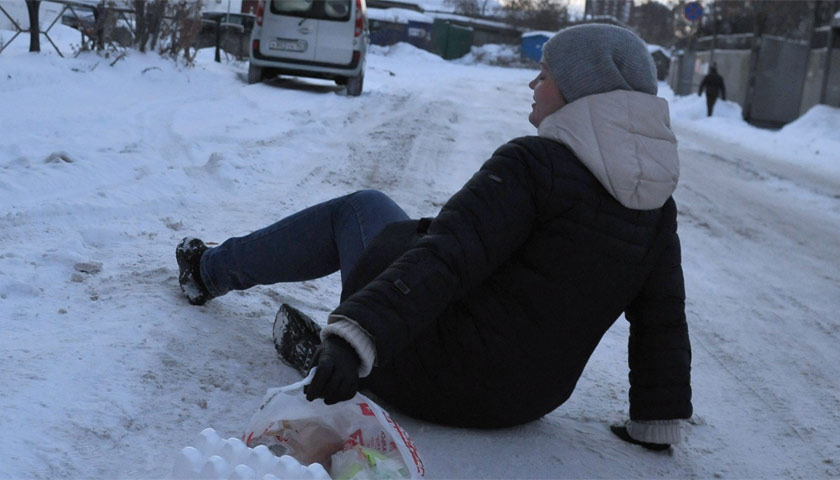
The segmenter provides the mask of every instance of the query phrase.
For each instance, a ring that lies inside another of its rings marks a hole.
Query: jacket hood
[[[679,175],[679,163],[676,138],[670,127],[668,102],[653,95],[633,91],[617,90],[606,93],[587,96],[570,103],[545,118],[538,128],[539,136],[557,141],[566,145],[594,175],[613,197],[626,207],[641,210],[655,209],[662,207],[676,188]]]

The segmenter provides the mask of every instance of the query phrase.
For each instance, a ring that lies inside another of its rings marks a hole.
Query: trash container
[[[472,28],[453,24],[445,20],[439,19],[435,19],[432,29],[432,41],[435,47],[435,51],[444,59],[453,59],[462,57],[470,51],[472,45],[474,32]]]

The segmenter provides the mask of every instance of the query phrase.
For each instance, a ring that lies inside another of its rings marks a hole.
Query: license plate
[[[278,39],[269,42],[269,48],[273,50],[277,50],[299,52],[304,52],[307,48],[307,42],[304,40]]]

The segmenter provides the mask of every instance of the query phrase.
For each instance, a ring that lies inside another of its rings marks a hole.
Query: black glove
[[[622,425],[612,425],[610,428],[613,433],[621,439],[627,442],[638,445],[650,450],[659,451],[667,450],[670,446],[669,444],[649,443],[636,440],[631,437],[628,432],[626,426]]]
[[[318,398],[323,398],[325,403],[329,405],[352,398],[358,392],[360,359],[354,348],[344,339],[335,335],[329,335],[317,350],[313,360],[313,365],[317,365],[317,370],[310,384],[303,387],[307,400],[312,401]]]

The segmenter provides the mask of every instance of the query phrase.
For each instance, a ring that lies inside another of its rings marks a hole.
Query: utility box
[[[391,22],[375,19],[369,19],[370,42],[375,45],[387,46],[406,40],[405,36],[406,32],[406,25],[399,23]]]
[[[680,95],[689,95],[696,92],[697,85],[693,84],[693,78],[695,73],[696,53],[692,51],[681,50],[671,56],[669,71],[668,82],[675,94]]]
[[[752,96],[748,100],[751,106],[747,120],[755,126],[777,128],[797,119],[800,112],[803,84],[807,70],[810,48],[807,43],[794,42],[781,38],[766,35],[761,37]]]
[[[441,19],[435,19],[432,28],[432,41],[435,51],[443,58],[448,60],[459,58],[469,53],[472,46],[474,33],[473,28],[456,25]]]
[[[668,78],[670,63],[670,56],[660,47],[648,45],[648,48],[655,65],[657,73],[657,80],[664,81]]]
[[[432,32],[433,18],[422,13],[402,8],[367,8],[371,43],[378,45],[390,45],[400,42],[407,42],[417,47],[432,52]]]
[[[524,61],[529,61],[540,62],[542,58],[542,47],[554,34],[553,32],[539,31],[534,31],[522,34],[521,39],[521,59]]]
[[[431,23],[409,20],[406,29],[408,42],[417,47],[429,51],[432,47],[432,29],[433,27]]]

